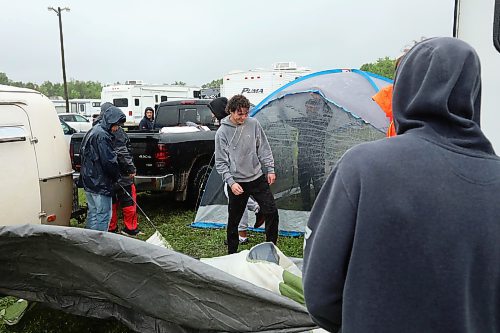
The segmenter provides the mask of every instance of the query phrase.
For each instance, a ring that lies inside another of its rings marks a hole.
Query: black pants
[[[313,202],[311,199],[311,182],[314,189],[314,201],[317,196],[324,182],[325,176],[325,169],[324,165],[325,163],[324,159],[304,158],[298,158],[298,181],[300,188],[301,192],[302,206],[304,211],[310,211],[312,207]]]
[[[241,182],[238,184],[242,187],[244,192],[240,195],[234,195],[229,187],[228,190],[228,198],[229,196],[227,234],[228,254],[236,253],[239,245],[238,228],[239,223],[246,207],[250,194],[260,206],[260,213],[264,214],[265,222],[265,227],[266,241],[272,242],[276,244],[278,237],[278,233],[279,217],[277,208],[266,177],[263,175],[256,180],[249,182]]]

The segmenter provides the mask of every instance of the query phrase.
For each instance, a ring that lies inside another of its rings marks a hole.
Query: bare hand
[[[131,173],[133,174],[129,174],[129,178],[133,179],[136,175],[136,173]]]
[[[243,193],[244,192],[242,188],[238,183],[235,183],[231,185],[231,191],[232,191],[234,195],[239,195]]]
[[[267,180],[269,185],[273,184],[275,182],[276,178],[276,177],[275,173],[268,173],[267,176]]]

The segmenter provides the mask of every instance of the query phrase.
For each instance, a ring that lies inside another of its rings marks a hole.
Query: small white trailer
[[[273,69],[254,69],[246,71],[233,71],[223,76],[223,82],[221,88],[221,96],[227,97],[228,99],[237,94],[242,94],[246,96],[252,104],[256,105],[271,93],[282,86],[300,77],[311,73],[311,69],[303,67],[299,67],[293,62],[280,62],[273,64]]]
[[[51,100],[56,108],[57,113],[77,113],[88,118],[90,118],[94,114],[100,114],[100,107],[101,101],[98,99],[69,99],[69,112],[66,111],[66,104],[65,100],[58,99],[60,100]]]
[[[476,49],[481,61],[482,85],[481,127],[492,143],[495,150],[499,155],[500,151],[500,93],[500,0],[455,0],[455,5],[454,36],[466,41]]]
[[[70,217],[72,211],[73,175],[67,143],[53,104],[42,94],[33,90],[8,86],[0,85],[0,155],[2,159],[0,166],[0,182],[2,186],[0,193],[0,208],[1,214],[0,225],[31,224],[41,224],[69,225]]]
[[[187,99],[200,98],[200,92],[201,88],[196,86],[166,85],[157,85],[145,84],[141,81],[126,81],[125,84],[118,84],[103,86],[101,94],[101,103],[109,102],[120,108],[124,112],[127,117],[126,126],[137,126],[142,118],[146,107],[154,107],[162,102],[169,101],[173,101]]]

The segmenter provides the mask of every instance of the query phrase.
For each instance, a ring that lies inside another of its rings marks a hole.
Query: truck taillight
[[[157,150],[155,153],[155,163],[156,167],[165,167],[167,164],[169,157],[169,155],[166,144],[158,144],[157,146]]]
[[[131,116],[133,115],[133,111],[129,110],[128,115]]]
[[[192,100],[183,100],[185,101],[181,101],[181,105],[195,105],[196,103],[196,101]]]

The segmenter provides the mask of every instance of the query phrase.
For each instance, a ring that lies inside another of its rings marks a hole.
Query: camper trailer
[[[0,182],[2,186],[0,193],[0,210],[2,214],[0,225],[29,224],[45,224],[68,225],[72,209],[72,169],[67,145],[62,128],[54,107],[50,100],[38,92],[28,89],[0,85],[0,155],[2,159],[0,166]]]
[[[454,36],[466,41],[474,47],[478,53],[481,61],[482,85],[481,127],[492,143],[497,155],[500,151],[500,131],[498,130],[500,122],[500,114],[498,110],[500,103],[500,98],[498,92],[500,85],[500,0],[486,0],[482,1],[466,0],[456,0],[455,7]]]
[[[200,88],[193,86],[169,85],[154,85],[144,84],[143,81],[135,80],[137,81],[128,81],[124,84],[119,84],[104,86],[101,93],[101,103],[109,102],[120,108],[124,112],[127,117],[126,126],[137,126],[144,115],[144,111],[146,107],[154,107],[162,102],[169,101],[174,101],[187,99],[200,98]]]
[[[100,105],[101,103],[99,99],[69,99],[69,113],[76,113],[86,117],[90,118],[93,114],[100,113]],[[52,104],[53,103],[58,114],[59,113],[67,113],[65,100],[52,100]]]
[[[242,94],[246,96],[252,104],[256,105],[272,92],[284,85],[304,75],[311,73],[310,69],[303,67],[297,67],[297,64],[293,62],[280,62],[273,64],[273,69],[256,69],[245,71],[233,71],[223,76],[223,82],[221,88],[221,96],[229,98],[238,94]]]

